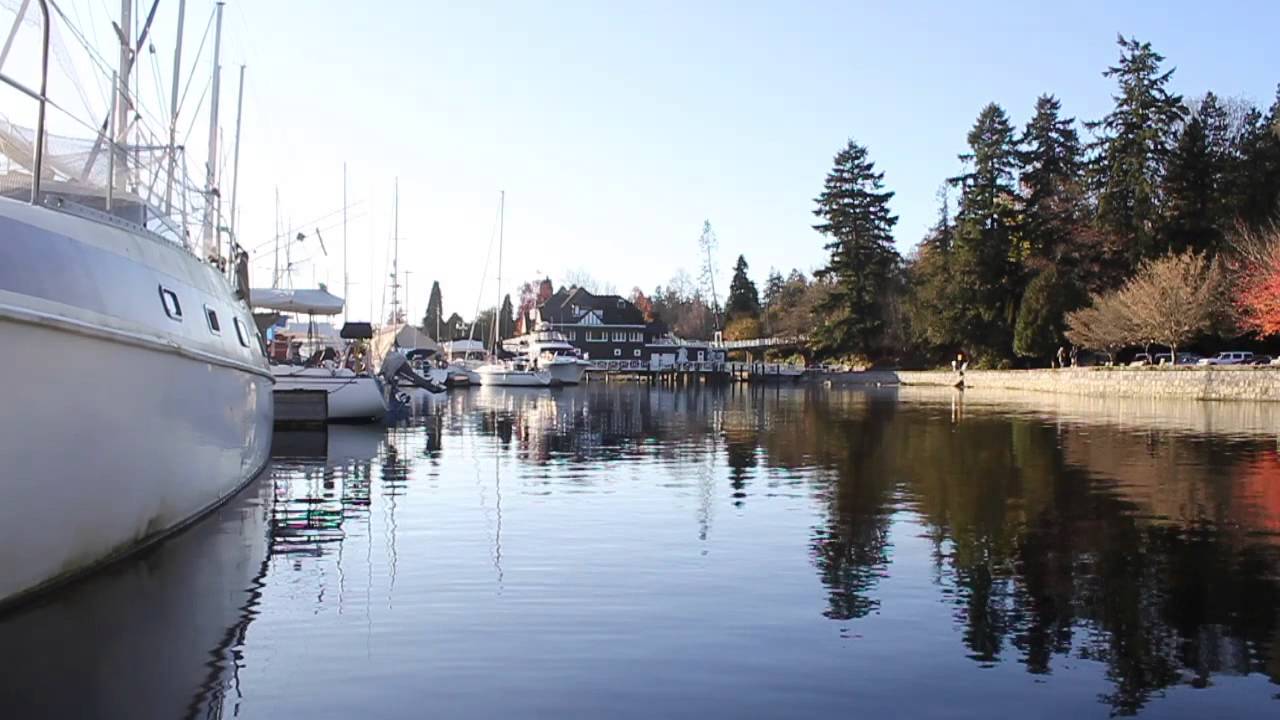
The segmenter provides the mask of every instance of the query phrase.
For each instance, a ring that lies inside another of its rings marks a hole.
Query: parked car
[[[1272,356],[1266,355],[1255,355],[1245,364],[1258,366],[1271,364],[1276,361]]]
[[[1129,366],[1134,367],[1145,366],[1153,364],[1151,356],[1146,353],[1137,353],[1130,362]]]
[[[1217,356],[1210,358],[1203,358],[1197,363],[1201,365],[1237,365],[1249,363],[1254,358],[1254,353],[1245,351],[1232,351],[1228,352],[1221,352]]]
[[[1176,365],[1183,366],[1195,365],[1202,359],[1199,355],[1189,352],[1178,352]],[[1171,359],[1171,354],[1166,352],[1164,353],[1156,353],[1153,357],[1155,364],[1160,365],[1166,365],[1170,363]]]

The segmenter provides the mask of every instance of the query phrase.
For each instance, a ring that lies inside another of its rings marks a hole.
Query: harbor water
[[[56,718],[706,718],[897,717],[1277,717],[1280,703],[1280,409],[1271,405],[1107,400],[933,390],[794,387],[685,388],[593,383],[560,390],[481,388],[450,393],[393,428],[333,426],[326,434],[277,434],[269,469],[228,504],[165,544],[0,617],[0,716]]]

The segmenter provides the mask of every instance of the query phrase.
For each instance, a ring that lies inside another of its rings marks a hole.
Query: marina
[[[251,3],[240,0],[6,0],[0,3],[0,340],[9,361],[0,399],[0,720],[224,718],[923,718],[1272,718],[1280,707],[1280,90],[1265,72],[1280,11],[1226,8],[937,7],[926,21],[895,6],[482,7],[453,3]],[[1182,75],[1133,25],[1205,66]]]
[[[857,706],[884,716],[927,716],[944,703],[949,718],[1008,716],[1035,702],[1040,717],[1180,716],[1264,717],[1274,712],[1280,669],[1278,459],[1275,440],[1279,406],[1063,398],[1047,410],[1041,396],[1026,393],[974,400],[949,389],[837,389],[783,386],[668,389],[638,384],[591,383],[552,391],[486,387],[451,393],[395,428],[332,425],[325,434],[277,432],[270,469],[236,498],[177,538],[0,620],[9,671],[0,676],[0,703],[17,717],[77,717],[90,705],[98,717],[348,717],[354,710],[375,717],[554,715],[629,717],[829,716]]]

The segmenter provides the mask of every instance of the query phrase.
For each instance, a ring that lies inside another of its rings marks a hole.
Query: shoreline
[[[1205,367],[1157,368],[1097,367],[1054,369],[1006,370],[969,370],[964,373],[965,389],[997,389],[1080,396],[1178,399],[1193,400],[1231,400],[1280,402],[1280,367],[1263,366],[1259,367],[1209,366]],[[823,380],[832,385],[884,385],[954,387],[960,378],[958,373],[948,370],[908,371],[902,370],[873,370],[828,375]]]

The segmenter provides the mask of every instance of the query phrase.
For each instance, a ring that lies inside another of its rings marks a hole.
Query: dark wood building
[[[561,333],[590,360],[620,360],[649,362],[646,346],[666,331],[661,326],[646,322],[643,313],[630,301],[618,295],[595,295],[580,287],[561,289],[531,311],[525,327],[546,326]]]

